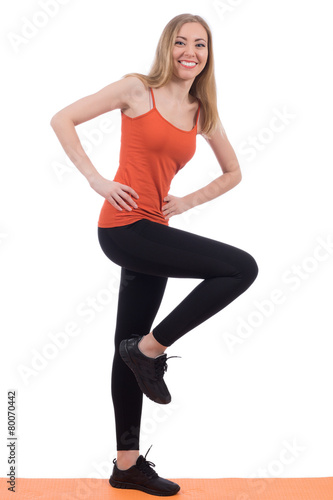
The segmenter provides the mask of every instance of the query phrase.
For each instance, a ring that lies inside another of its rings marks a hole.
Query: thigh
[[[116,349],[123,339],[133,336],[149,334],[152,325],[161,303],[167,283],[167,277],[154,276],[136,272],[123,267],[121,270],[121,275],[119,291],[116,324],[115,343]]]
[[[243,250],[225,243],[145,219],[143,219],[133,224],[119,228],[99,228],[99,241],[104,252],[113,262],[132,270],[158,276],[179,277],[206,278],[219,276],[240,277],[247,268],[256,268],[256,263],[252,256]]]

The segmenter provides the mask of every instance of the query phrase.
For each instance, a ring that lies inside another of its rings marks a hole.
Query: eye
[[[196,45],[196,46],[202,48],[200,47],[204,48],[207,46],[203,43],[199,43],[197,44]],[[176,44],[184,44],[184,42],[182,41],[177,40],[175,43]]]

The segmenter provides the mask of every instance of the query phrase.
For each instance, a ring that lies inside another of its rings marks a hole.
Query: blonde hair
[[[154,60],[148,75],[144,75],[139,73],[132,73],[126,74],[123,78],[130,76],[137,76],[147,87],[158,88],[164,86],[170,81],[173,73],[173,67],[172,50],[178,33],[183,24],[193,22],[200,23],[206,30],[208,37],[208,57],[205,67],[195,79],[190,89],[189,93],[200,100],[204,113],[204,120],[201,133],[208,137],[219,127],[223,134],[224,130],[218,113],[217,104],[217,97],[214,67],[214,60],[212,40],[212,33],[207,23],[201,16],[189,14],[182,14],[171,19],[165,27],[160,37],[157,47]]]

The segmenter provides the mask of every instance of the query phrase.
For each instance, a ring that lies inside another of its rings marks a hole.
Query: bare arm
[[[241,181],[242,177],[239,164],[235,153],[225,133],[224,134],[218,129],[209,139],[205,138],[212,149],[221,167],[223,174],[204,187],[194,192],[182,197],[176,197],[170,194],[163,199],[166,203],[162,208],[163,214],[167,220],[173,216],[179,214],[196,206],[211,200],[221,195],[235,187]]]
[[[242,176],[239,164],[235,153],[225,133],[224,134],[219,130],[217,130],[210,139],[206,138],[207,142],[213,150],[222,170],[223,174],[204,187],[188,195],[184,196],[184,200],[189,207],[192,208],[197,205],[207,202],[227,192],[237,185],[241,181]]]
[[[113,83],[103,88],[99,91],[95,93],[82,98],[67,106],[56,113],[52,118],[50,123],[68,157],[85,177],[93,189],[104,197],[114,206],[121,211],[120,205],[127,209],[131,208],[123,201],[125,200],[136,208],[136,204],[130,195],[138,197],[137,193],[130,187],[106,179],[100,175],[85,152],[82,146],[75,128],[75,126],[94,118],[104,113],[117,109],[127,109],[130,105],[132,96],[136,89],[143,85],[137,78],[129,77]]]

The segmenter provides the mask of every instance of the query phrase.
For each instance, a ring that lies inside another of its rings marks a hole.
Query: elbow
[[[240,169],[238,165],[237,171],[236,169],[233,173],[234,186],[238,185],[241,182],[242,178],[242,174]]]
[[[53,129],[58,126],[59,123],[63,123],[65,116],[60,112],[56,112],[52,117],[50,121],[50,124]]]
[[[54,115],[53,115],[50,121],[50,126],[54,129],[57,119],[57,113]]]
[[[242,178],[242,174],[239,163],[238,162],[238,167],[236,173],[236,183],[239,184],[241,182]]]
[[[224,174],[227,173],[230,179],[230,181],[233,185],[234,186],[238,185],[241,182],[242,178],[242,173],[238,161],[231,163],[230,167],[225,169]]]

